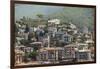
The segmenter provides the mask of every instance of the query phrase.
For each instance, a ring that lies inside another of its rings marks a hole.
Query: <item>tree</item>
[[[36,16],[38,17],[39,21],[40,22],[43,18],[44,17],[43,14],[37,14]]]
[[[28,58],[29,56],[32,60],[36,60],[36,57],[38,53],[37,53],[35,49],[33,52],[29,53]]]
[[[41,19],[42,17],[43,19],[43,14],[37,14],[36,16]]]
[[[84,8],[70,7],[65,7],[60,10],[62,11],[57,11],[47,16],[50,18],[52,18],[56,17],[60,19],[62,21],[60,22],[65,22],[66,24],[69,23],[70,20],[73,20],[73,24],[75,24],[79,29],[79,31],[82,31],[83,27],[86,26],[89,28],[89,31],[93,31],[93,28],[94,24],[93,26],[94,22],[94,15],[93,17],[94,13],[94,10],[90,8]],[[73,11],[74,11],[74,12],[73,13]]]

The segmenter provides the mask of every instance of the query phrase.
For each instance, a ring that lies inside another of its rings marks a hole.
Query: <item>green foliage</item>
[[[35,51],[32,52],[28,54],[30,55],[27,55],[31,58],[36,57],[37,54],[39,54]]]
[[[93,29],[94,19],[94,15],[93,17],[94,13],[94,9],[88,8],[82,8],[72,7],[74,8],[68,7],[64,7],[66,8],[61,9],[61,11],[58,11],[55,13],[48,15],[49,18],[57,18],[61,20],[61,22],[64,22],[69,23],[67,22],[72,21],[72,23],[76,25],[80,30],[82,30],[84,26],[88,27],[88,28],[91,32]]]
[[[43,18],[43,14],[37,14],[36,16],[39,18]]]
[[[48,20],[50,17],[50,19],[57,18],[61,20],[61,23],[65,23],[68,24],[70,20],[71,22],[72,20],[72,23],[76,25],[81,32],[84,26],[88,27],[89,31],[93,31],[94,18],[93,14],[94,16],[94,9],[92,8],[84,8],[80,7],[82,8],[76,7],[65,7],[63,8],[58,11],[54,12],[50,14],[49,15],[49,11],[47,15],[41,13],[37,13],[37,15],[36,15],[38,19],[36,22],[32,22],[31,25],[32,26],[36,26],[42,24],[47,24],[47,22],[46,21],[42,21],[44,18],[44,20]],[[26,17],[24,15],[23,18],[20,20],[25,21]]]

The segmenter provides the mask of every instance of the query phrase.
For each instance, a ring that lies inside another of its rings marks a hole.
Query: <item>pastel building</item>
[[[75,56],[76,57],[78,62],[88,61],[92,61],[92,57],[91,50],[88,49],[88,44],[84,43],[78,43],[78,45],[77,43],[78,47],[76,51]]]
[[[67,43],[71,43],[73,39],[73,37],[66,32],[56,32],[55,36],[60,42]]]
[[[76,51],[76,57],[78,62],[88,61],[92,61],[91,54],[90,50],[80,50]]]
[[[70,44],[65,46],[64,47],[64,57],[66,60],[71,59],[75,59],[76,58],[75,55],[76,50],[77,46],[76,44]]]
[[[49,47],[51,48],[45,47],[47,48],[42,48],[37,52],[39,52],[38,55],[39,56],[38,60],[41,61],[47,61],[54,62],[59,60],[62,59],[62,54],[63,48],[59,47],[53,48],[55,47]]]
[[[15,47],[15,64],[21,64],[22,63],[24,58],[25,52],[24,52],[20,50],[19,51],[19,47]]]

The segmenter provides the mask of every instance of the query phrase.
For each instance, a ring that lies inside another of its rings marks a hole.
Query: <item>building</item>
[[[73,41],[73,37],[67,33],[65,33],[62,37],[63,42],[67,43],[71,43]]]
[[[79,50],[88,50],[88,44],[84,43],[77,43],[78,49]]]
[[[84,41],[88,44],[88,48],[91,52],[92,58],[94,58],[95,57],[94,53],[95,55],[95,48],[94,41],[92,40],[86,40],[88,41]]]
[[[60,20],[58,19],[50,19],[52,20],[48,20],[48,22],[50,25],[54,25],[55,24],[56,25],[60,24]]]
[[[75,53],[77,48],[77,44],[68,44],[70,45],[65,45],[64,48],[64,58],[67,60],[72,59],[72,60],[76,58],[75,55]]]
[[[88,44],[84,43],[77,43],[77,48],[75,52],[75,58],[76,58],[78,62],[88,61],[92,61],[91,49],[90,51],[88,48]]]
[[[57,32],[57,28],[55,27],[48,27],[48,32],[51,37],[55,37],[55,33]]]
[[[36,50],[38,50],[43,47],[43,43],[41,42],[32,42],[31,44],[30,42],[30,47]]]
[[[54,63],[52,62],[56,63],[55,62],[62,59],[62,54],[63,48],[59,47],[44,47],[46,48],[41,48],[38,52],[38,58],[39,56],[38,60],[41,61],[48,61]]]
[[[73,37],[66,32],[67,33],[63,32],[56,32],[55,36],[59,41],[63,43],[67,43],[67,44],[72,42],[73,41]]]
[[[16,65],[19,64],[23,63],[25,52],[24,52],[20,50],[19,51],[19,47],[15,47],[15,63]]]
[[[91,61],[92,61],[91,55],[91,51],[89,50],[79,50],[77,51],[76,52],[76,57],[78,62]]]

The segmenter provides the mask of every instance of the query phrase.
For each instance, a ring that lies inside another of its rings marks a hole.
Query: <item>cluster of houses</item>
[[[27,62],[33,62],[31,63],[38,62],[35,64],[49,64],[58,63],[67,62],[65,63],[72,62],[79,62],[94,61],[95,48],[94,41],[94,37],[93,32],[89,32],[87,27],[86,26],[83,32],[79,32],[79,30],[71,21],[68,23],[63,23],[58,19],[51,19],[44,22],[48,24],[40,24],[41,22],[42,21],[38,21],[36,22],[40,22],[37,26],[32,26],[27,23],[22,22],[17,22],[15,23],[16,27],[16,34],[15,51],[15,62],[16,66],[18,64],[25,63],[27,59]],[[29,54],[33,52],[37,53],[34,55],[35,54],[31,55],[34,57],[27,57],[27,54]],[[34,21],[33,22],[34,24]]]

